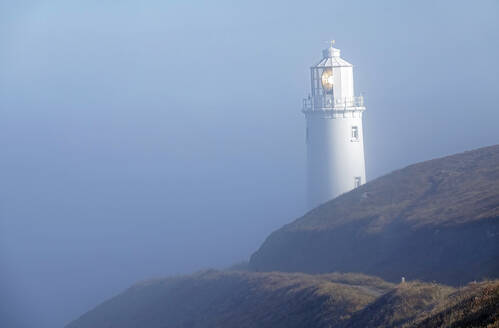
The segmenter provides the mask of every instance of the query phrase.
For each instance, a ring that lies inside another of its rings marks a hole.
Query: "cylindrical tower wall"
[[[331,46],[323,51],[323,59],[311,68],[311,96],[304,100],[303,112],[306,114],[307,126],[308,187],[309,206],[313,207],[332,199],[361,185],[366,182],[362,122],[362,114],[365,109],[363,97],[355,97],[354,89],[353,66],[340,57],[340,51]]]
[[[349,191],[366,182],[362,122],[362,111],[316,111],[306,113],[307,121],[307,140],[308,186],[309,206],[314,207],[336,197],[345,192]]]

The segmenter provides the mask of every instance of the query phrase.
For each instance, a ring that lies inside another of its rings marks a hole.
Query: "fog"
[[[206,268],[223,268],[248,259],[269,233],[306,212],[304,119],[300,101],[309,94],[309,67],[319,61],[327,40],[334,39],[344,58],[354,65],[355,89],[366,97],[364,136],[368,181],[411,163],[499,142],[497,95],[499,91],[499,4],[496,0],[470,1],[245,1],[2,1],[0,9],[0,327],[59,327],[136,282],[147,278],[187,273]]]

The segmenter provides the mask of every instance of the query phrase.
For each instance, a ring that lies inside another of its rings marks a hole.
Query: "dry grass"
[[[329,327],[338,325],[349,319],[351,315],[375,300],[379,295],[394,286],[379,279],[363,275],[347,274],[310,275],[299,273],[281,273],[277,272],[265,273],[208,270],[189,276],[151,280],[134,285],[124,293],[104,303],[67,326],[69,328],[121,328],[142,327],[146,328],[195,327],[256,327],[288,328],[297,327]]]
[[[394,285],[377,278],[358,274],[342,274],[310,275],[299,273],[263,273],[207,270],[188,276],[152,280],[134,285],[122,294],[104,303],[67,326],[67,328],[202,328],[230,328],[234,327],[251,328],[299,328],[303,327],[326,328],[336,327],[345,328],[380,328],[493,327],[498,323],[499,280],[474,284],[458,289],[442,285],[416,282]]]
[[[412,227],[417,228],[425,226],[454,225],[481,219],[499,217],[499,145],[496,145],[442,158],[432,160],[412,165],[379,178],[316,208],[303,217],[286,226],[286,230],[316,230],[331,229],[356,220],[369,220],[369,224],[363,228],[369,233],[378,233],[395,220],[404,222]]]
[[[251,257],[249,267],[256,271],[278,271],[320,273],[336,271],[347,272],[359,272],[380,277],[389,281],[399,281],[401,276],[428,281],[434,281],[457,286],[486,277],[499,277],[497,250],[499,242],[499,145],[497,145],[409,166],[368,183],[311,211],[301,218],[272,233],[258,250]]]
[[[429,313],[425,313],[418,318],[413,324],[407,327],[414,328],[427,328],[448,327],[456,328],[479,327],[487,328],[499,326],[499,280],[470,284],[466,287],[455,292],[443,302],[442,302]]]

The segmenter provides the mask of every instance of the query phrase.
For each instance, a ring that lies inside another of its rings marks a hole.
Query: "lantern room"
[[[337,110],[354,107],[363,107],[363,101],[361,97],[355,97],[354,93],[353,76],[353,66],[345,60],[340,57],[340,50],[333,47],[334,42],[331,42],[331,46],[323,50],[323,57],[321,61],[315,65],[311,67],[311,95],[304,102],[304,110]]]

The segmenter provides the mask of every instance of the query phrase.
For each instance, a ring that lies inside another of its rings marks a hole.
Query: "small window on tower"
[[[359,130],[357,126],[352,126],[351,133],[351,140],[354,141],[359,141]]]
[[[355,177],[354,180],[354,187],[356,188],[360,187],[361,183],[361,177]]]

